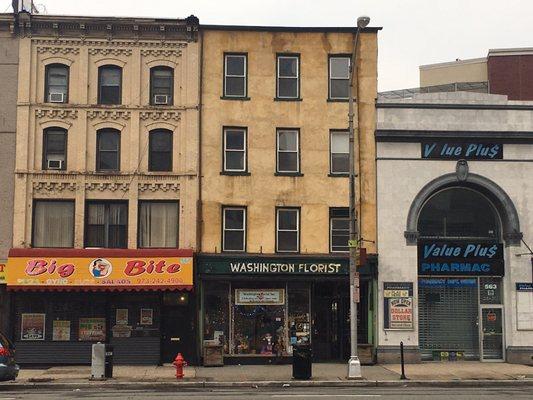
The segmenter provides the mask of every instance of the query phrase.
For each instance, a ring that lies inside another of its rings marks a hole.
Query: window
[[[299,252],[299,219],[300,210],[296,208],[278,208],[276,211],[276,252]]]
[[[173,92],[174,70],[169,67],[154,67],[150,69],[150,105],[173,105]]]
[[[349,135],[347,131],[331,131],[330,134],[331,141],[330,146],[330,170],[331,174],[337,174],[344,175],[349,173]]]
[[[329,58],[329,98],[332,99],[348,100],[349,96],[349,84],[350,64],[351,58],[348,56],[333,56]]]
[[[299,154],[299,130],[293,130],[277,129],[277,173],[297,173],[300,171]]]
[[[59,64],[46,65],[45,72],[45,102],[62,103],[68,102],[69,67],[67,65]]]
[[[349,238],[349,208],[330,208],[330,252],[348,252],[349,250],[348,244]]]
[[[121,94],[122,72],[122,68],[112,65],[99,66],[98,104],[121,104]]]
[[[65,129],[53,127],[54,128],[48,128],[44,130],[43,139],[43,169],[46,170],[66,170],[67,152],[67,132]]]
[[[175,201],[168,202],[164,201],[140,201],[139,218],[139,247],[144,248],[178,248],[178,233],[179,227],[178,223],[179,203]]]
[[[299,56],[278,55],[277,60],[277,97],[284,99],[295,99],[299,98]]]
[[[419,215],[418,222],[418,230],[421,237],[458,238],[496,239],[500,239],[500,224],[498,215],[493,205],[483,194],[470,189],[458,187],[452,187],[436,193],[424,205]]]
[[[113,129],[102,129],[97,132],[97,143],[96,166],[97,171],[120,171],[120,131]]]
[[[224,150],[224,155],[223,168],[224,172],[246,172],[247,168],[247,132],[245,128],[224,128],[223,134]]]
[[[224,97],[246,97],[247,93],[247,55],[243,54],[225,54],[224,59]]]
[[[50,201],[40,200],[34,202],[33,223],[33,230],[32,247],[50,247],[65,248],[74,246],[74,201]]]
[[[86,214],[86,236],[85,247],[120,248],[127,248],[127,231],[128,209],[127,203],[123,202],[88,202]]]
[[[149,133],[149,171],[172,171],[172,164],[173,136],[171,131],[162,129],[160,130],[154,130]]]
[[[246,248],[246,209],[242,207],[223,207],[223,241],[222,245],[223,251],[240,251],[244,252]]]

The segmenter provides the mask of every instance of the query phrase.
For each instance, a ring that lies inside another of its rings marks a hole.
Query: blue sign
[[[533,292],[533,283],[529,283],[525,282],[527,283],[516,283],[516,290],[519,291]]]
[[[477,279],[473,278],[464,278],[460,279],[454,278],[432,278],[424,279],[420,278],[418,282],[419,287],[477,287]]]
[[[477,276],[504,276],[503,245],[499,243],[478,241],[455,241],[433,240],[419,240],[418,245],[418,271],[419,275]]]
[[[490,160],[503,159],[503,144],[499,143],[475,142],[461,142],[425,141],[421,143],[421,157],[425,159],[440,159],[457,160],[461,159],[476,160]]]

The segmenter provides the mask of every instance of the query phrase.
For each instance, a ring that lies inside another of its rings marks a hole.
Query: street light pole
[[[355,141],[354,118],[354,97],[353,93],[354,85],[354,74],[356,80],[357,90],[359,93],[359,86],[357,62],[357,52],[359,44],[359,37],[361,29],[367,26],[371,18],[362,16],[357,19],[357,25],[354,45],[352,55],[350,62],[349,87],[349,162],[350,166],[349,175],[349,236],[349,266],[350,288],[350,332],[351,354],[348,363],[348,379],[362,379],[360,360],[358,359],[357,336],[357,300],[355,295],[356,287],[356,259],[359,253],[359,245],[360,245],[355,194],[355,164],[354,147]],[[359,114],[357,120],[357,130],[359,135]]]

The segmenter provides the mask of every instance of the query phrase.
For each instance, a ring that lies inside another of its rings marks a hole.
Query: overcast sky
[[[533,47],[533,0],[186,0],[35,0],[36,5],[44,4],[48,14],[131,16],[181,18],[193,14],[199,17],[201,23],[212,24],[273,25],[296,26],[354,26],[357,16],[366,15],[371,16],[371,25],[384,27],[379,34],[379,90],[384,91],[419,86],[418,65],[486,56],[489,48],[520,47]],[[11,0],[0,0],[2,11],[10,11]]]

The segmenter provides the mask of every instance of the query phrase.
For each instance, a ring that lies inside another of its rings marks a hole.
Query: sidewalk
[[[400,380],[400,364],[368,366],[362,367],[363,380],[346,380],[346,364],[321,363],[313,364],[313,378],[309,381],[292,381],[292,365],[240,365],[209,368],[203,367],[185,367],[185,378],[179,382],[175,378],[175,370],[171,365],[157,366],[114,366],[114,378],[106,381],[89,381],[90,366],[77,366],[55,367],[44,369],[22,369],[16,382],[0,382],[0,389],[55,387],[105,386],[134,387],[145,387],[184,386],[189,387],[284,386],[395,386],[414,385],[423,386],[434,385],[447,386],[518,385],[533,385],[533,366],[499,363],[461,362],[430,362],[419,364],[407,364],[405,370],[408,381]]]

